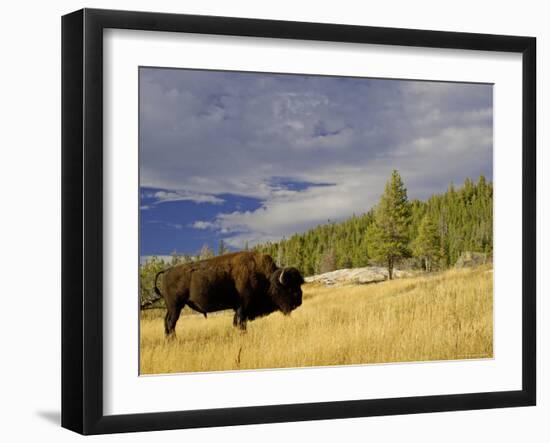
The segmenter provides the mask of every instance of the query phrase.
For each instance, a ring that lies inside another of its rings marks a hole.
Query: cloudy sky
[[[449,183],[461,184],[466,177],[476,178],[481,174],[492,180],[493,95],[491,85],[320,76],[151,68],[140,68],[140,240],[141,255],[197,252],[204,243],[216,250],[220,238],[233,248],[281,238],[331,220],[336,221],[365,212],[377,202],[392,169],[399,169],[410,197],[423,199],[446,190]]]

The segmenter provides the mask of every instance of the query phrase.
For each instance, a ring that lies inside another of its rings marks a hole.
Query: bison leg
[[[233,325],[243,331],[246,331],[246,326],[247,328],[246,321],[246,316],[242,307],[239,307],[235,312],[234,318],[233,321]]]
[[[182,308],[178,306],[172,309],[168,309],[165,318],[165,334],[168,338],[175,335],[175,327],[180,315]]]

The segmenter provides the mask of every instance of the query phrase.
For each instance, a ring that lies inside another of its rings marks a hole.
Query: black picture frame
[[[82,434],[94,434],[250,424],[495,408],[536,405],[536,100],[536,38],[526,37],[402,29],[174,14],[83,9],[64,16],[62,20],[62,426]],[[420,47],[499,51],[522,54],[523,83],[522,112],[523,197],[522,268],[522,389],[514,391],[468,393],[461,394],[278,405],[122,415],[103,415],[103,301],[102,297],[103,237],[103,145],[103,30],[108,28],[309,40]]]

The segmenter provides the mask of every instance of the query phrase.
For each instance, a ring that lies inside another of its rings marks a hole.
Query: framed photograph
[[[237,18],[84,9],[62,17],[62,426],[83,434],[95,434],[536,405],[536,206],[536,38]]]

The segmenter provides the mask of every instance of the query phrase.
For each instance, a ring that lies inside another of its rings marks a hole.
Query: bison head
[[[302,294],[301,285],[305,282],[299,271],[293,267],[288,267],[286,268],[279,269],[272,273],[271,278],[271,283],[270,294],[274,302],[283,313],[287,315],[302,304]]]

